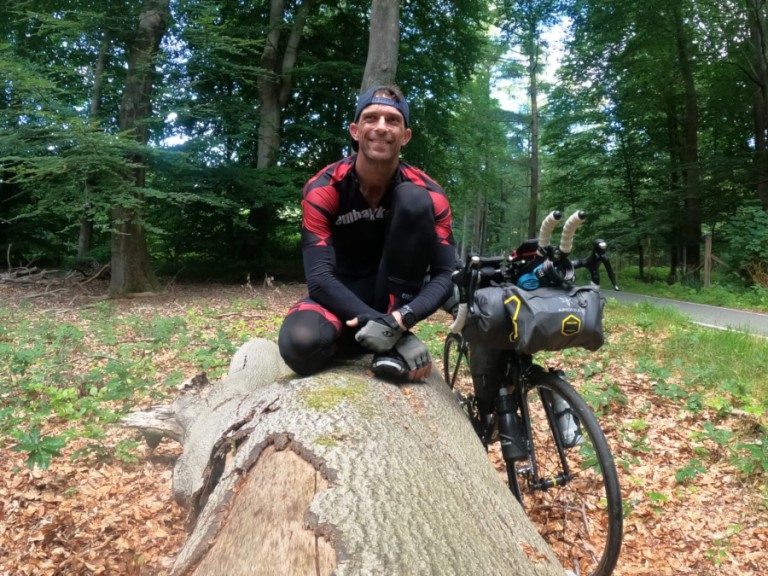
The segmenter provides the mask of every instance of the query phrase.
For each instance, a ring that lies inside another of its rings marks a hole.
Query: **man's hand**
[[[392,350],[374,355],[372,366],[373,373],[380,377],[397,381],[415,381],[428,377],[431,372],[432,362],[429,352],[424,344],[413,334],[408,332],[399,340]]]
[[[356,333],[355,338],[361,345],[377,353],[384,352],[391,350],[403,335],[403,330],[395,319],[393,315],[389,314],[377,319],[366,322],[364,326]],[[358,319],[354,319],[356,325]],[[350,321],[346,323],[350,326]]]
[[[403,331],[408,331],[402,319],[402,316],[400,312],[396,310],[391,313],[397,323]],[[362,324],[365,324],[365,321],[361,321],[360,317],[356,317],[346,321],[346,325],[351,328],[357,327]]]
[[[407,377],[409,381],[413,381],[428,377],[431,372],[432,364],[431,357],[426,346],[418,337],[411,333],[409,333],[399,340],[394,349],[403,359],[407,365],[408,370]]]

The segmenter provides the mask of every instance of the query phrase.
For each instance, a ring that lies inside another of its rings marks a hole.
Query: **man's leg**
[[[278,345],[281,356],[288,366],[297,373],[301,375],[309,375],[321,370],[336,353],[337,349],[337,341],[342,331],[342,323],[336,316],[312,300],[308,298],[297,303],[290,309],[281,326],[278,339]]]
[[[393,190],[392,206],[387,216],[387,235],[376,287],[376,306],[390,312],[413,300],[423,287],[436,241],[436,237],[433,202],[427,190],[409,183],[402,183]],[[413,381],[428,376],[431,370],[431,359],[425,345],[413,334],[408,332],[400,340],[393,350],[373,356],[372,369],[377,375],[390,378]]]
[[[428,191],[409,182],[396,186],[393,192],[392,205],[387,217],[387,235],[376,287],[376,308],[390,311],[411,301],[423,286],[437,238],[435,229],[434,208]]]

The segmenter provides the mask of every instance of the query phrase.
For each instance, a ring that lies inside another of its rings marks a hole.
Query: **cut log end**
[[[338,565],[336,550],[321,529],[314,525],[315,520],[309,513],[309,507],[316,493],[328,488],[328,482],[314,466],[292,450],[279,450],[272,444],[264,450],[256,463],[243,478],[213,545],[200,562],[189,574],[196,576],[218,576],[224,574],[231,576],[293,576],[301,574],[331,575]]]

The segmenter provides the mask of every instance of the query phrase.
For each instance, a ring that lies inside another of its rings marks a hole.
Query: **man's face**
[[[405,122],[401,113],[394,107],[383,104],[374,104],[364,108],[357,122],[350,125],[350,135],[359,143],[359,154],[371,161],[384,162],[390,162],[398,158],[401,148],[411,139],[411,129],[405,127]]]

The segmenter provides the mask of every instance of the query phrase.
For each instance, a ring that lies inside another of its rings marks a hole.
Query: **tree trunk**
[[[676,110],[676,101],[674,95],[668,91],[666,98],[666,121],[669,144],[669,157],[668,184],[670,192],[669,200],[667,203],[670,222],[668,235],[665,239],[667,244],[670,257],[670,271],[666,279],[670,284],[676,282],[679,263],[678,247],[684,245],[685,241],[683,230],[683,221],[685,217],[682,208],[681,198],[684,194],[682,181],[683,147],[682,137],[680,135],[680,124]],[[653,253],[650,249],[648,253],[649,261],[649,268],[652,272],[652,263]]]
[[[282,32],[285,27],[285,0],[270,0],[269,28],[260,60],[261,74],[258,80],[260,107],[258,132],[257,169],[269,169],[277,164],[282,135],[281,131],[282,113],[290,95],[294,69],[306,19],[315,0],[305,0],[298,4],[287,42],[281,47]],[[263,195],[267,200],[251,207],[248,217],[248,223],[251,228],[238,257],[250,259],[257,258],[263,250],[273,229],[277,209],[268,203],[268,195]]]
[[[270,0],[269,29],[260,63],[263,71],[259,79],[258,85],[261,109],[258,133],[259,139],[257,165],[258,169],[270,168],[276,164],[281,138],[281,121],[282,111],[289,97],[292,84],[292,75],[296,60],[299,45],[307,15],[313,4],[313,0],[305,0],[299,4],[287,43],[281,59],[280,54],[280,43],[284,14],[284,0]]]
[[[89,109],[89,122],[97,122],[100,114],[101,100],[105,76],[105,71],[109,55],[109,48],[111,41],[111,34],[108,29],[103,34],[96,66],[94,70],[94,80]],[[91,210],[90,199],[94,185],[93,177],[90,173],[86,178],[84,185],[84,213],[81,220],[78,238],[78,250],[77,255],[78,259],[85,258],[90,250],[94,225]]]
[[[137,29],[129,49],[126,84],[119,112],[119,126],[122,131],[133,130],[138,143],[145,146],[148,141],[148,130],[146,121],[151,117],[151,100],[155,62],[161,41],[166,29],[169,16],[169,0],[145,0],[139,16]],[[122,294],[157,290],[158,283],[152,268],[148,249],[138,208],[118,206],[113,209],[112,255],[110,291],[114,294]],[[146,174],[145,159],[142,155],[131,158],[135,166],[132,176],[137,191],[144,187]],[[136,198],[136,204],[141,205],[141,198]]]
[[[755,180],[756,195],[764,210],[768,210],[768,62],[768,43],[766,39],[766,21],[763,12],[765,3],[761,0],[746,0],[750,37],[753,56],[750,77],[755,84],[753,108],[754,113],[755,151],[753,162],[753,169]]]
[[[367,59],[361,89],[361,93],[373,86],[380,84],[391,84],[395,82],[397,70],[399,51],[400,27],[400,0],[372,0],[369,40]]]
[[[537,236],[539,224],[538,213],[539,179],[539,129],[537,96],[538,90],[537,70],[538,66],[538,40],[534,36],[531,40],[531,48],[529,58],[529,72],[531,119],[530,164],[530,196],[528,226],[528,237],[533,239]]]
[[[127,416],[124,424],[141,429],[154,445],[162,435],[182,441],[184,448],[173,473],[173,490],[177,501],[189,508],[191,533],[174,564],[172,575],[306,575],[419,574],[462,575],[473,574],[560,575],[564,573],[491,464],[467,417],[442,379],[435,374],[424,383],[399,386],[372,379],[360,360],[350,360],[314,377],[298,378],[283,365],[274,343],[257,339],[246,344],[234,355],[228,376],[210,387],[205,380],[190,383],[173,405]]]
[[[698,159],[698,105],[693,70],[693,62],[689,53],[690,43],[679,4],[675,5],[673,11],[675,20],[678,60],[682,77],[685,95],[685,116],[683,128],[683,151],[682,166],[685,179],[684,210],[684,223],[683,221],[686,272],[695,278],[699,278],[699,269],[701,261],[700,253],[702,230],[700,169]]]
[[[486,196],[484,192],[479,192],[476,196],[476,204],[471,251],[476,254],[484,254],[486,234],[486,224],[487,220],[488,204]]]

